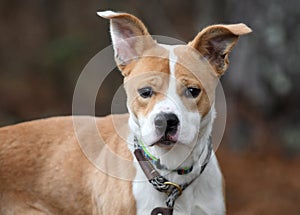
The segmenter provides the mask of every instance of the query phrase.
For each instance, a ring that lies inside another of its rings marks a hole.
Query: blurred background
[[[221,79],[227,101],[227,123],[224,137],[217,154],[225,177],[228,214],[300,214],[300,98],[300,23],[300,1],[272,0],[259,1],[219,0],[191,0],[187,1],[137,0],[120,1],[102,0],[74,1],[62,0],[0,0],[0,126],[57,115],[69,115],[72,111],[72,98],[76,81],[87,62],[97,53],[110,44],[107,21],[96,16],[96,11],[107,9],[130,12],[142,19],[152,34],[170,36],[188,42],[204,27],[211,24],[244,22],[254,30],[252,34],[242,37],[230,56],[231,64],[227,74]],[[113,95],[123,81],[121,75],[116,72],[107,77],[106,84],[102,86],[96,111],[99,116],[110,114],[110,104]]]

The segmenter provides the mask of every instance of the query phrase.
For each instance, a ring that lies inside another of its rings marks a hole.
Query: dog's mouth
[[[169,148],[176,144],[177,140],[176,141],[173,137],[172,139],[172,136],[162,136],[159,140],[151,145],[152,146],[158,146],[162,147]]]

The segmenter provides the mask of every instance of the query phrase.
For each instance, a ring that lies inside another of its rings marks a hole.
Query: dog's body
[[[135,214],[135,202],[132,194],[132,186],[130,181],[120,180],[113,177],[109,177],[97,169],[84,155],[78,143],[74,130],[72,117],[58,117],[24,123],[15,126],[2,128],[0,131],[1,148],[0,149],[1,167],[0,202],[0,214],[6,215],[17,214],[23,215],[48,214],[58,215],[91,214]],[[129,159],[133,159],[126,145],[122,139],[116,135],[111,134],[113,127],[111,117],[95,119],[100,128],[103,140],[109,144],[113,151]],[[86,141],[89,143],[93,139],[98,138],[90,133],[86,122],[91,117],[76,117],[82,124],[82,132],[88,134]],[[116,116],[123,122],[127,121],[127,116]]]
[[[133,155],[137,139],[147,150],[148,154],[159,159],[165,169],[157,168],[158,172],[169,180],[180,185],[193,181],[178,198],[174,207],[174,214],[225,214],[225,206],[222,176],[213,152],[204,171],[200,174],[204,160],[209,151],[208,144],[215,115],[214,106],[214,95],[219,76],[227,69],[228,55],[239,36],[252,31],[243,24],[233,25],[218,25],[205,28],[189,45],[171,46],[158,44],[151,38],[142,22],[132,15],[107,11],[98,14],[111,20],[111,32],[117,63],[125,78],[125,88],[128,98],[127,103],[129,114],[108,116],[103,118],[81,117],[60,117],[34,121],[6,127],[0,129],[0,214],[29,214],[34,215],[55,214],[150,214],[154,208],[165,207],[166,194],[153,189]],[[183,169],[191,166],[189,171],[182,175],[173,170]],[[97,132],[93,131],[95,124]],[[111,154],[118,155],[112,158]]]

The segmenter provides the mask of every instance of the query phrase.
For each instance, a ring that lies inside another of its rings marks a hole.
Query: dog
[[[124,214],[202,214],[217,215],[226,213],[223,177],[211,145],[210,137],[215,116],[214,100],[217,83],[226,70],[229,63],[228,56],[240,36],[250,33],[251,29],[244,24],[220,25],[212,25],[199,32],[193,40],[185,45],[170,45],[160,44],[151,37],[142,21],[130,14],[107,11],[101,11],[97,15],[110,20],[110,30],[116,63],[124,78],[124,85],[127,96],[128,114],[112,115],[100,118],[87,116],[66,116],[37,120],[0,128],[0,215],[25,215]]]

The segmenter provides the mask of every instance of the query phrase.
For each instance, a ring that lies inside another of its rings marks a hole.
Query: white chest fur
[[[217,160],[214,154],[213,154],[210,161],[205,170],[190,186],[186,188],[181,196],[177,200],[174,207],[174,215],[189,215],[198,214],[220,215],[225,214],[225,208],[223,196],[222,185],[222,176],[218,166]],[[135,180],[136,179],[133,183],[133,193],[136,200],[137,210],[137,214],[140,215],[150,214],[153,209],[157,207],[166,207],[165,202],[167,197],[165,193],[161,193],[154,189],[152,185],[148,182],[143,172],[136,162],[137,173]]]

